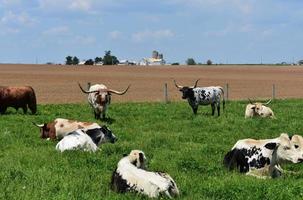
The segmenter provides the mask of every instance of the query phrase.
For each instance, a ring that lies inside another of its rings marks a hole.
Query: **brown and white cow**
[[[0,113],[3,115],[8,107],[12,107],[16,109],[17,110],[22,107],[24,113],[28,113],[27,112],[28,107],[31,110],[32,114],[35,114],[37,110],[36,99],[35,93],[32,87],[28,86],[15,87],[7,86],[0,86]]]
[[[88,91],[84,90],[78,82],[78,84],[82,92],[88,94],[88,102],[92,108],[96,119],[100,119],[101,114],[103,119],[104,118],[106,117],[106,111],[111,102],[111,94],[123,95],[124,94],[127,92],[130,86],[130,84],[124,91],[120,92],[115,90],[109,89],[104,85],[102,84],[96,84],[91,86]]]
[[[298,135],[289,136],[288,134],[282,133],[279,137],[271,139],[256,140],[254,139],[247,139],[239,140],[228,153],[224,156],[224,164],[229,170],[236,169],[243,173],[261,178],[265,178],[270,177],[275,178],[281,176],[283,171],[280,165],[285,162],[294,163],[299,163],[303,162],[303,140],[302,136]]]
[[[268,117],[274,119],[275,119],[274,113],[273,112],[271,108],[267,107],[267,105],[272,101],[270,100],[264,104],[260,102],[256,102],[254,103],[249,99],[250,104],[247,104],[245,112],[245,118],[258,117],[264,118]]]
[[[69,133],[77,130],[78,129],[88,130],[89,129],[101,128],[100,124],[88,122],[82,122],[74,120],[65,119],[61,118],[57,118],[53,121],[48,123],[40,124],[40,125],[35,123],[33,124],[40,128],[41,138],[59,139],[59,140]]]

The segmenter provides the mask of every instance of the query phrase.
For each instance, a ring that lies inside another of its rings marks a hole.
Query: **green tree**
[[[91,59],[89,59],[85,61],[84,65],[94,65],[94,61]]]
[[[212,65],[212,62],[209,58],[206,63],[208,64],[206,65]]]
[[[99,63],[103,61],[104,60],[100,57],[96,57],[94,60],[95,63]]]
[[[196,65],[196,63],[194,59],[193,58],[189,58],[186,60],[186,64],[189,65]]]
[[[103,64],[106,65],[115,65],[119,63],[119,62],[116,56],[111,55],[111,51],[105,51],[105,54],[103,58]]]
[[[72,65],[73,64],[73,60],[72,56],[67,56],[66,59],[65,64],[68,65]]]
[[[72,64],[74,65],[78,65],[79,64],[79,60],[75,55],[72,60]]]

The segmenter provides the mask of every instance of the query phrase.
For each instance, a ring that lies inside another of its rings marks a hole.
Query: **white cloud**
[[[69,27],[65,26],[57,26],[59,27],[54,27],[47,30],[42,33],[45,35],[68,35],[70,32]]]
[[[175,36],[175,35],[172,31],[168,29],[163,29],[165,30],[159,30],[153,31],[147,30],[139,32],[137,32],[132,35],[132,39],[137,42],[141,42],[147,40],[157,40],[171,38]]]
[[[95,43],[96,42],[96,38],[91,36],[75,36],[74,38],[74,42],[81,45],[90,45]]]
[[[100,3],[99,1],[95,0],[38,0],[39,7],[48,11],[51,10],[60,11],[64,10],[75,11],[89,12],[93,11],[94,8],[96,4]]]
[[[37,20],[29,16],[26,12],[22,12],[18,14],[13,13],[12,11],[7,11],[9,12],[5,13],[3,17],[1,17],[0,21],[2,24],[11,25],[16,25],[31,26],[35,24]]]
[[[122,38],[122,33],[119,31],[116,30],[114,31],[109,32],[109,38],[113,40],[116,40]]]

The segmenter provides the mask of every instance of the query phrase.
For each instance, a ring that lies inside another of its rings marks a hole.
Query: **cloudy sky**
[[[0,0],[0,63],[27,63],[64,62],[66,55],[77,56],[81,60],[104,55],[104,50],[109,50],[120,59],[139,60],[144,57],[150,57],[153,50],[157,50],[164,54],[164,58],[169,62],[177,62],[184,63],[187,58],[192,57],[198,62],[205,63],[208,58],[217,63],[274,63],[285,61],[292,62],[303,58],[303,0],[177,0],[26,0]]]

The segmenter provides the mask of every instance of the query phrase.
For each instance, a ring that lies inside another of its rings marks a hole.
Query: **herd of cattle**
[[[279,137],[271,139],[256,140],[252,139],[247,139],[239,140],[228,153],[224,156],[224,165],[230,170],[236,169],[243,173],[261,178],[271,177],[273,178],[281,176],[283,171],[280,164],[285,162],[298,163],[303,162],[303,138],[299,135],[290,136],[283,132]],[[132,150],[129,154],[125,155],[118,163],[116,168],[113,173],[111,183],[111,188],[115,191],[122,193],[132,191],[144,194],[150,197],[157,197],[161,195],[165,195],[171,198],[179,195],[179,191],[175,182],[167,173],[161,172],[152,172],[147,170],[145,166],[146,158],[144,152],[137,150]],[[100,145],[107,142],[115,143],[118,139],[106,125],[101,126],[97,123],[83,122],[61,118],[57,118],[50,122],[42,124],[33,123],[35,126],[39,127],[41,138],[46,139],[57,140],[56,149],[61,152],[69,150],[80,150],[93,152],[97,151]],[[203,87],[197,87],[199,78],[193,86],[180,86],[174,79],[174,84],[182,94],[182,99],[186,99],[191,107],[194,114],[197,114],[198,105],[211,105],[213,116],[217,108],[217,115],[220,116],[220,105],[222,100],[224,110],[225,105],[224,92],[223,88],[219,86]],[[4,114],[8,107],[12,107],[16,109],[22,108],[25,114],[29,108],[34,115],[37,110],[36,96],[33,87],[0,87],[0,113]],[[82,92],[88,94],[88,102],[92,108],[96,119],[100,119],[105,118],[107,109],[111,102],[111,94],[123,95],[128,91],[130,85],[122,92],[110,89],[102,84],[92,85],[87,92],[79,85]],[[249,103],[246,107],[245,112],[245,118],[262,117],[275,118],[273,111],[267,106],[271,101],[264,103],[258,102],[253,103],[249,98]]]

